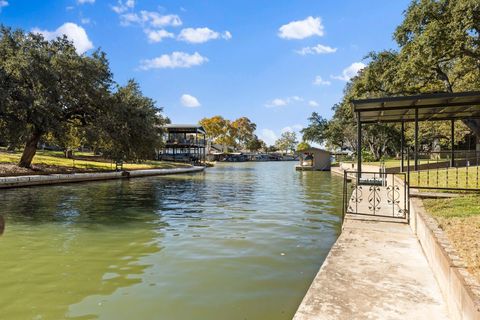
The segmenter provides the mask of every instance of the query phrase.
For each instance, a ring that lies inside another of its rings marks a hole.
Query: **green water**
[[[4,235],[0,236],[0,319],[208,319],[249,319],[266,320],[291,319],[338,233],[341,208],[341,179],[322,172],[295,172],[293,162],[220,164],[204,173],[173,176],[4,190],[0,190],[0,212],[6,223]]]

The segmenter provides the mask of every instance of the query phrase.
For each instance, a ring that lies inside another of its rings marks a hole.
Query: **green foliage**
[[[245,117],[241,117],[231,122],[231,131],[233,132],[233,136],[236,142],[236,145],[241,146],[239,147],[250,149],[246,146],[250,142],[258,142],[257,145],[253,145],[256,147],[258,146],[257,151],[261,147],[260,142],[254,134],[256,128],[256,124],[252,122],[249,118]]]
[[[260,139],[255,135],[246,143],[246,149],[252,151],[252,152],[256,152],[263,149],[264,150],[266,149],[266,145],[264,141]]]
[[[156,108],[153,100],[142,95],[138,84],[131,79],[126,86],[118,88],[111,98],[109,105],[104,111],[92,124],[92,130],[96,130],[97,135],[96,139],[107,142],[97,147],[103,154],[113,159],[133,160],[137,161],[139,160],[152,158],[156,149],[161,147],[161,136],[160,125],[162,125],[164,120],[158,115],[160,110]]]
[[[242,117],[232,121],[225,119],[220,116],[216,116],[209,118],[204,118],[199,122],[205,130],[209,139],[211,139],[218,144],[251,150],[259,150],[262,146],[258,145],[262,142],[254,133],[256,129],[256,124],[246,117]]]
[[[47,42],[42,35],[15,30],[0,26],[0,131],[2,138],[1,143],[16,147],[21,144],[25,146],[19,166],[29,167],[36,153],[38,142],[42,139],[53,142],[67,151],[75,149],[85,142],[89,142],[91,146],[100,146],[112,156],[140,159],[151,156],[158,144],[154,103],[150,99],[142,97],[137,84],[132,82],[113,93],[114,83],[105,53],[97,51],[88,56],[77,54],[74,45],[64,36]]]
[[[296,151],[300,151],[306,150],[312,147],[307,143],[308,142],[303,141],[301,142],[297,145]]]
[[[328,121],[323,118],[316,112],[313,112],[309,119],[309,126],[301,130],[304,142],[305,141],[315,142],[321,144],[325,141],[328,136]]]
[[[297,139],[296,134],[295,132],[287,131],[283,133],[282,133],[281,137],[275,142],[275,147],[279,150],[280,150],[284,151],[288,153],[288,151],[295,151],[295,148],[298,143]]]
[[[356,124],[350,103],[351,99],[371,98],[398,95],[408,95],[429,92],[450,92],[476,90],[480,87],[480,6],[477,0],[414,0],[406,11],[404,20],[396,30],[394,36],[399,46],[399,51],[388,50],[370,53],[366,58],[369,64],[347,84],[342,101],[333,107],[334,115],[331,120],[325,121],[315,112],[309,119],[310,125],[301,132],[305,140],[323,143],[334,149],[348,149],[356,152]],[[399,124],[371,124],[363,130],[363,144],[376,161],[386,155],[392,156],[398,153],[400,140]],[[420,124],[420,136],[423,150],[432,150],[438,146],[449,147],[450,124],[446,122],[425,122]],[[461,142],[471,130],[480,137],[480,122],[475,120],[456,121],[456,141]],[[413,145],[413,126],[406,126],[406,144]]]

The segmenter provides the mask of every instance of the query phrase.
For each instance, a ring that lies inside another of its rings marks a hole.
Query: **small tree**
[[[306,150],[312,147],[307,143],[308,142],[303,141],[299,143],[296,149],[297,151],[301,151]]]
[[[286,154],[289,151],[295,151],[295,148],[298,143],[297,139],[296,134],[295,132],[288,131],[283,133],[282,133],[281,137],[275,142],[275,146],[280,150],[284,150]]]
[[[252,139],[249,140],[246,144],[246,148],[252,152],[256,152],[263,148],[264,148],[265,143],[255,135],[254,135]]]

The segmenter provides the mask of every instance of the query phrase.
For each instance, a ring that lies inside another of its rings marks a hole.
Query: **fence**
[[[343,203],[343,217],[348,214],[385,217],[397,219],[402,219],[408,221],[409,203],[409,190],[406,173],[365,172],[358,173],[358,171],[344,171],[344,178]]]
[[[480,191],[480,152],[472,150],[455,150],[457,151],[429,152],[421,152],[417,154],[417,171],[413,163],[413,154],[407,154],[407,163],[406,167],[407,175],[407,180],[411,188],[422,189],[430,189],[466,191]]]

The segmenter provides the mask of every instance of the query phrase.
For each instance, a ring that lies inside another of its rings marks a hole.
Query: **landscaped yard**
[[[456,248],[461,256],[467,264],[469,271],[480,280],[480,194],[475,194],[456,198],[442,199],[428,199],[424,200],[424,204],[427,211],[436,218],[440,226],[446,233],[449,239]]]
[[[38,151],[33,161],[31,169],[20,168],[16,166],[21,156],[20,152],[7,152],[0,149],[0,176],[17,175],[33,174],[77,172],[108,171],[115,170],[115,163],[97,156],[92,153],[82,152],[75,153],[75,159],[71,159],[65,158],[62,152],[56,151]],[[161,161],[145,161],[141,163],[124,163],[123,168],[129,170],[160,168],[173,168],[190,166],[186,164]]]

